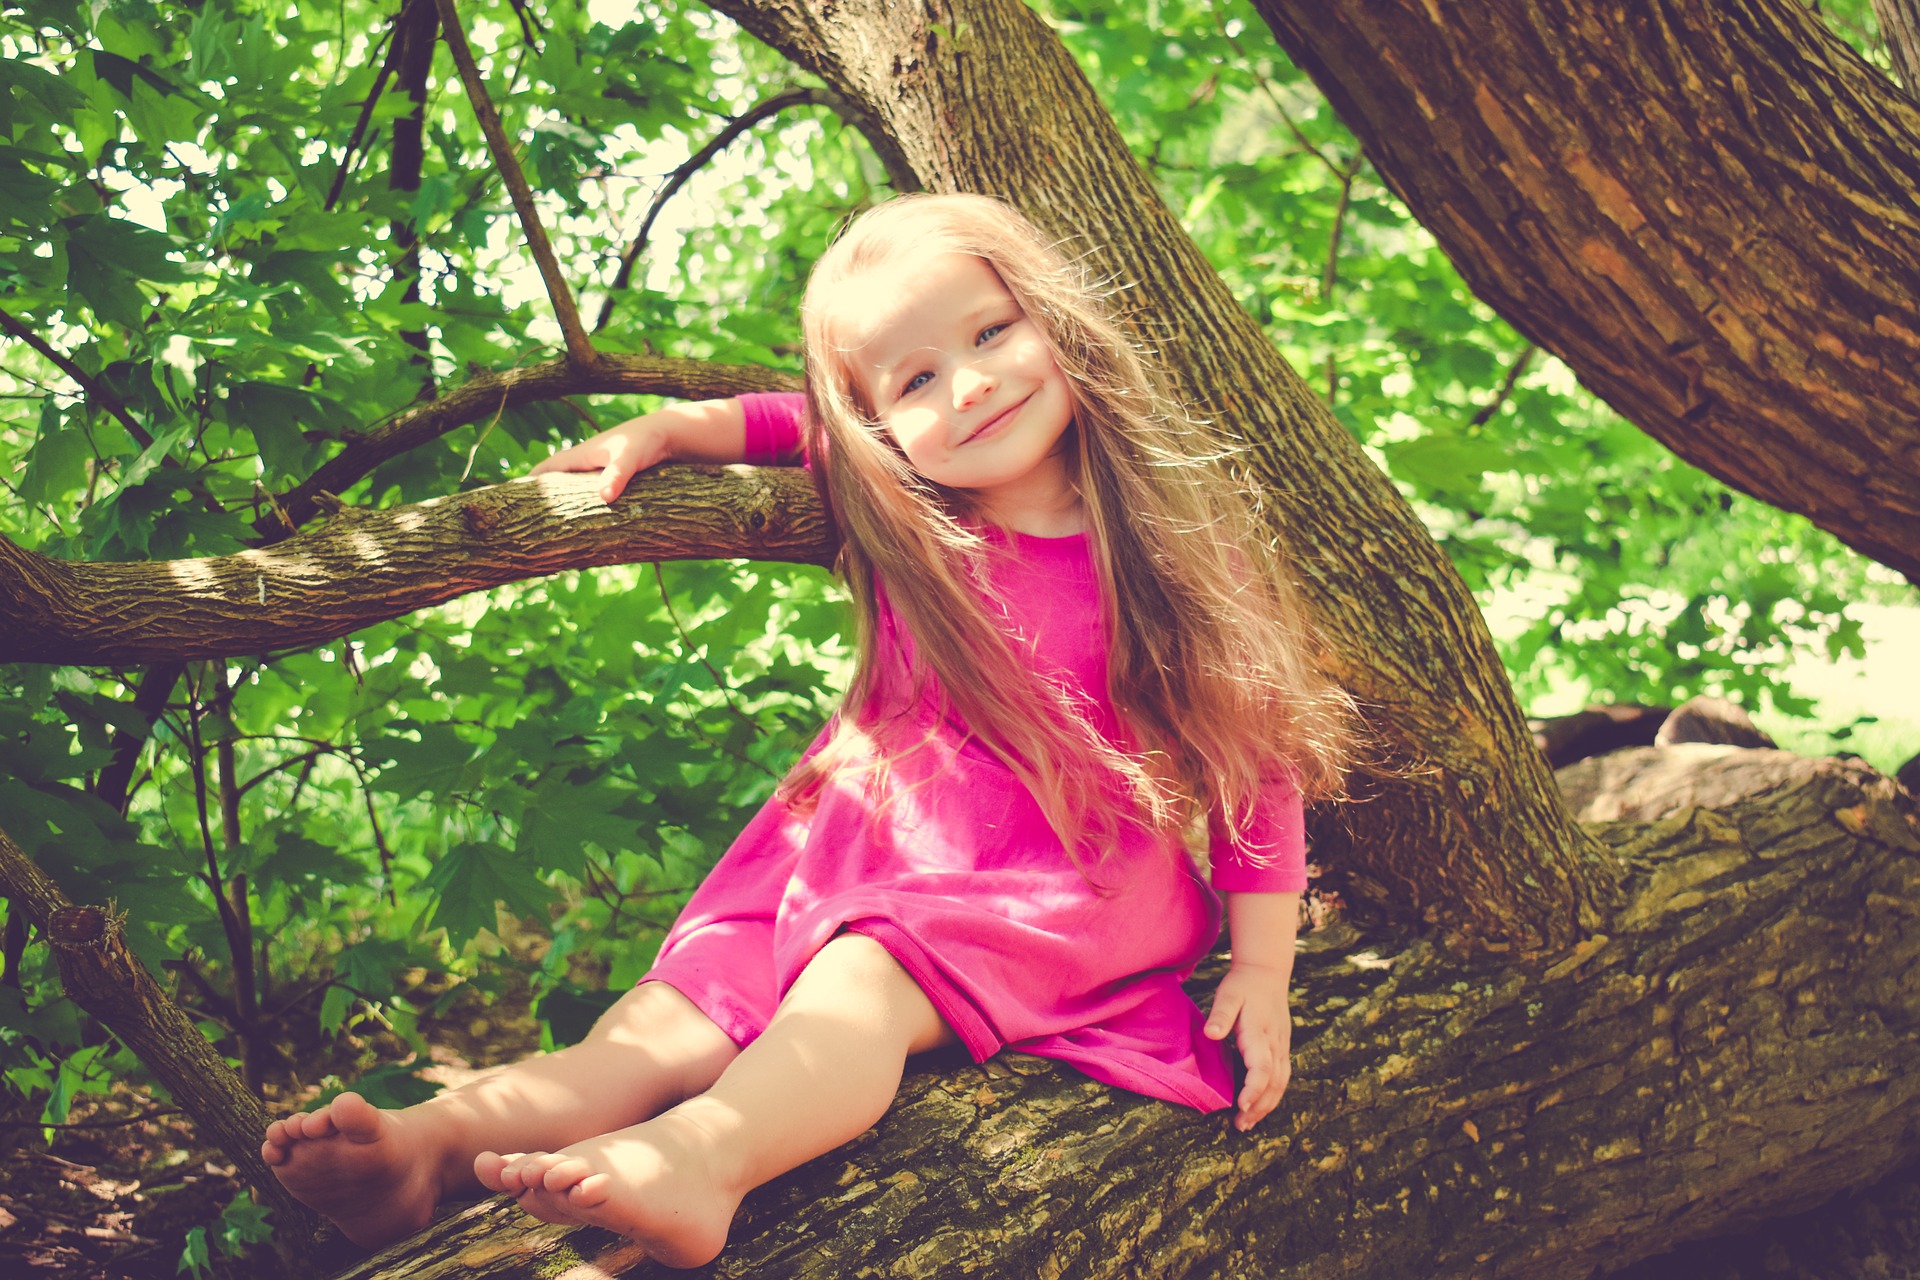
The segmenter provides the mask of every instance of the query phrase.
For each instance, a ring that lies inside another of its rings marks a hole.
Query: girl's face
[[[919,258],[907,253],[843,283],[836,328],[846,346],[851,369],[877,420],[891,434],[916,472],[935,484],[971,492],[984,508],[1013,527],[1079,504],[1068,479],[1062,440],[1075,412],[1069,385],[1045,339],[985,260],[961,253],[943,252]]]

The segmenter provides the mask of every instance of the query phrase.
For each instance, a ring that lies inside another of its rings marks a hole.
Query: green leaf
[[[491,931],[497,927],[497,903],[518,916],[544,916],[552,896],[526,859],[494,843],[470,842],[454,845],[437,863],[422,883],[436,898],[427,927],[445,927],[450,945],[462,947],[483,929]]]
[[[49,394],[42,402],[35,444],[28,453],[27,469],[19,484],[20,495],[30,503],[51,503],[85,486],[88,466],[94,455],[92,445],[80,423],[64,423],[55,398]]]
[[[176,1272],[191,1270],[193,1280],[199,1280],[211,1270],[211,1256],[207,1238],[207,1228],[196,1225],[188,1230],[180,1257],[176,1266]]]
[[[474,751],[450,724],[416,724],[417,742],[392,734],[367,745],[366,754],[369,761],[385,761],[376,781],[378,787],[400,799],[408,799],[427,792],[438,794],[451,789],[461,778]]]
[[[250,1193],[242,1193],[229,1202],[221,1212],[219,1223],[219,1246],[222,1253],[230,1257],[240,1256],[249,1245],[267,1241],[272,1238],[271,1209],[254,1201]]]
[[[569,982],[562,982],[539,998],[534,1004],[532,1012],[546,1027],[553,1047],[562,1047],[578,1043],[585,1039],[595,1022],[625,994],[624,990],[609,990],[585,988]]]

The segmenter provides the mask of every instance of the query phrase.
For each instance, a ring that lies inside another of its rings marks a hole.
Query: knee
[[[596,1021],[582,1044],[652,1049],[673,1048],[675,1057],[703,1057],[714,1055],[730,1058],[737,1049],[730,1037],[687,997],[666,983],[654,981],[641,984],[628,991]]]
[[[834,936],[805,968],[782,1008],[821,1003],[844,1012],[858,1008],[866,1018],[876,1019],[901,1035],[908,1053],[921,1052],[956,1042],[956,1037],[913,976],[882,944],[864,935],[844,931]]]

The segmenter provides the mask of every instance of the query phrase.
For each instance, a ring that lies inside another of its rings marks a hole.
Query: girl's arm
[[[780,394],[752,396],[676,404],[627,421],[549,457],[534,467],[530,473],[600,471],[599,497],[610,505],[620,494],[634,474],[664,462],[723,463],[783,461],[797,452],[804,396]]]
[[[1301,895],[1297,892],[1231,892],[1226,895],[1231,945],[1230,969],[1219,986],[1203,1033],[1218,1041],[1237,1028],[1236,1044],[1248,1071],[1237,1101],[1236,1128],[1244,1132],[1276,1108],[1291,1078],[1289,993]]]

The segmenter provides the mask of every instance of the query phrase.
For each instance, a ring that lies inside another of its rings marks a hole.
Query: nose
[[[970,409],[995,388],[995,380],[989,372],[977,365],[962,365],[955,373],[952,382],[955,409],[963,410]]]

